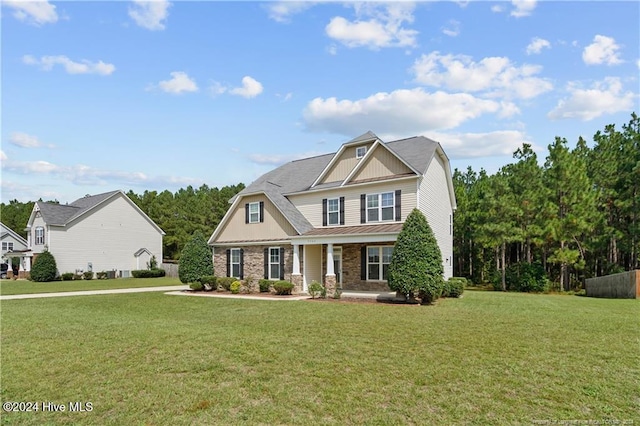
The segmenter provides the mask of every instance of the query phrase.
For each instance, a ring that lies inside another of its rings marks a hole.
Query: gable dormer
[[[371,151],[366,155],[345,180],[344,184],[351,183],[356,183],[383,179],[395,177],[400,177],[419,174],[417,172],[390,150],[383,143],[376,143],[371,147]]]
[[[323,171],[312,185],[312,187],[321,184],[333,182],[341,182],[345,180],[357,166],[360,161],[365,158],[367,153],[371,150],[375,142],[379,141],[378,137],[373,133],[369,131],[364,134],[344,143]]]

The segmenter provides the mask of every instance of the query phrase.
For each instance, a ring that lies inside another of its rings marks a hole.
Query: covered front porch
[[[29,250],[22,251],[15,251],[4,253],[2,261],[8,264],[7,278],[28,278],[31,267],[33,253]]]
[[[293,247],[292,281],[299,292],[307,292],[310,284],[315,281],[324,285],[329,296],[333,295],[337,289],[344,291],[390,292],[386,279],[386,268],[390,260],[393,247],[403,224],[393,224],[322,228],[315,229],[301,236],[292,238],[291,243]]]

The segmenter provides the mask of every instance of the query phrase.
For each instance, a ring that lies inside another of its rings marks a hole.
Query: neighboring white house
[[[28,244],[26,240],[7,226],[0,222],[1,257],[3,263],[8,263],[10,272],[13,269],[19,270],[20,267],[24,268],[24,265],[20,265],[20,261],[23,253],[27,250]]]
[[[448,158],[439,143],[420,136],[385,143],[373,133],[368,132],[340,146],[339,152],[293,161],[283,165],[262,176],[234,197],[230,208],[209,239],[209,243],[214,249],[214,268],[217,275],[274,279],[291,279],[299,293],[307,291],[308,285],[314,281],[351,290],[388,290],[387,272],[396,239],[408,214],[416,207],[424,213],[434,233],[441,251],[445,278],[452,276],[453,238],[453,214],[456,204]]]
[[[74,272],[84,272],[117,271],[119,276],[129,276],[131,270],[145,269],[152,255],[161,263],[162,255],[162,239],[164,232],[141,210],[121,190],[90,196],[88,195],[66,205],[36,201],[27,225],[29,254],[34,258],[46,249],[54,255],[59,273]]]

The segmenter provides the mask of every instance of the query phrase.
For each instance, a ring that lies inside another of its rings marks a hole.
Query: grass
[[[29,294],[39,293],[60,292],[91,290],[99,290],[129,288],[152,287],[176,285],[183,285],[177,278],[161,277],[163,278],[122,278],[107,280],[85,280],[71,281],[35,282],[24,280],[0,280],[0,295]]]
[[[2,424],[102,424],[106,425],[281,424],[527,424],[540,420],[640,421],[640,379],[638,367],[640,304],[635,300],[617,300],[475,291],[466,293],[462,299],[442,299],[434,306],[402,306],[383,304],[251,301],[196,297],[169,296],[156,293],[3,301],[1,310],[2,376],[1,401],[92,402],[94,411],[82,413],[2,413]]]

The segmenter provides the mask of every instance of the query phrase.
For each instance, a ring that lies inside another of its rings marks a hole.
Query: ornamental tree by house
[[[54,257],[47,249],[45,251],[39,254],[36,258],[30,272],[30,280],[37,282],[47,282],[52,281],[56,278],[57,272],[57,265]]]
[[[418,209],[414,209],[408,216],[396,241],[388,273],[388,283],[391,290],[401,293],[409,300],[418,295],[424,302],[429,303],[438,297],[444,285],[442,259],[441,252],[434,235],[424,215]]]
[[[181,254],[178,271],[179,278],[182,283],[191,283],[199,281],[201,277],[213,275],[213,266],[212,251],[201,231],[198,230],[193,233],[191,240],[187,242]]]

